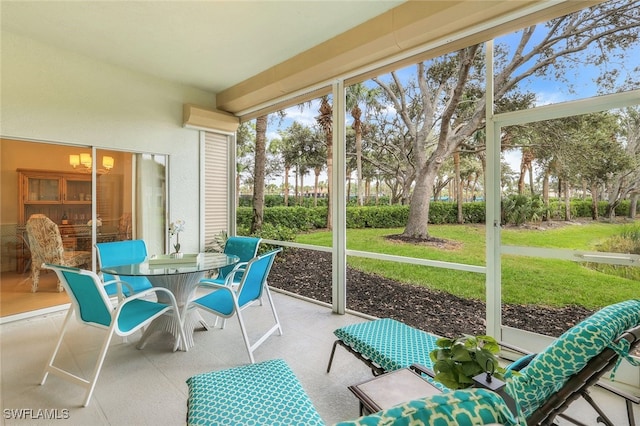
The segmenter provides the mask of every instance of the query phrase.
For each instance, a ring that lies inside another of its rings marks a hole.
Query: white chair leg
[[[53,364],[65,335],[67,326],[73,314],[74,309],[72,304],[63,322],[62,328],[60,332],[58,340],[51,356],[45,368],[42,380],[39,384],[44,385],[48,376],[49,372],[52,368]]]
[[[272,295],[268,287],[269,286],[265,286],[265,291],[267,295],[271,308],[273,316],[279,332],[279,336],[283,334],[281,326],[276,310],[275,305],[273,301]]]
[[[99,375],[113,334],[113,328],[111,328],[108,333],[108,335],[105,340],[100,351],[97,362],[92,375],[88,382],[89,387],[85,397],[85,400],[83,404],[84,407],[88,406],[90,400],[93,392],[95,388],[97,381]]]
[[[244,342],[249,356],[250,362],[254,365],[255,361],[251,348],[251,344],[250,344],[248,335],[239,308],[236,313],[239,323],[243,337]]]

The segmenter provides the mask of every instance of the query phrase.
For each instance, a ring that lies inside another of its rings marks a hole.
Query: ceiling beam
[[[291,58],[217,94],[217,108],[237,115],[246,115],[266,107],[274,101],[291,96],[299,96],[307,90],[317,92],[318,86],[358,72],[384,72],[384,66],[389,67],[389,62],[406,61],[418,61],[415,54],[409,53],[423,46],[436,45],[441,49],[432,49],[432,56],[456,50],[480,42],[602,2],[601,0],[570,1],[566,0],[550,1],[485,1],[469,0],[445,1],[409,1],[352,29]],[[496,24],[487,28],[487,22]]]

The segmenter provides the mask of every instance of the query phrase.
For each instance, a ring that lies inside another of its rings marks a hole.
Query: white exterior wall
[[[186,221],[186,231],[180,236],[184,251],[194,251],[199,249],[199,131],[182,127],[182,111],[184,102],[211,108],[215,107],[215,94],[199,90],[114,66],[34,41],[12,33],[1,32],[1,52],[0,133],[1,137],[66,143],[141,152],[166,154],[170,155],[169,180],[170,220],[181,218]]]

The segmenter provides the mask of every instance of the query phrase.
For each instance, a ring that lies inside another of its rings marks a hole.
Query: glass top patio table
[[[185,262],[184,259],[175,259],[175,264],[168,259],[165,263],[153,264],[148,259],[141,263],[101,268],[101,271],[112,275],[125,276],[145,276],[147,277],[185,274],[202,273],[218,269],[226,266],[233,265],[239,262],[239,257],[234,255],[229,255],[222,253],[200,253],[197,261],[193,262]]]
[[[209,326],[196,309],[189,307],[189,303],[193,299],[201,279],[205,277],[206,273],[229,265],[233,265],[239,262],[238,256],[221,253],[199,253],[196,260],[195,255],[184,255],[188,256],[194,256],[191,262],[188,258],[176,259],[161,258],[161,263],[154,263],[153,257],[141,263],[101,268],[101,271],[118,277],[126,282],[126,276],[145,276],[154,287],[163,287],[169,289],[174,295],[183,319],[186,342],[181,342],[179,330],[181,326],[174,316],[164,315],[157,318],[147,327],[138,345],[141,350],[151,335],[157,332],[168,332],[175,337],[174,352],[179,346],[183,350],[187,350],[194,345],[193,332],[199,322],[206,330]],[[158,293],[158,301],[166,304],[170,303],[166,295]]]

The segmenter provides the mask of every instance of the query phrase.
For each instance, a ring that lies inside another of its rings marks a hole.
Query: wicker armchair
[[[91,263],[91,252],[87,251],[65,251],[58,226],[50,219],[46,216],[42,214],[33,214],[27,221],[26,226],[31,254],[31,270],[32,286],[31,291],[36,292],[38,288],[40,272],[43,263],[48,263],[66,266],[77,267]],[[57,285],[57,289],[60,293],[63,289],[59,280]]]

